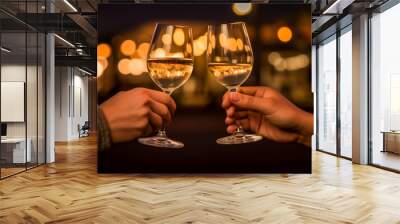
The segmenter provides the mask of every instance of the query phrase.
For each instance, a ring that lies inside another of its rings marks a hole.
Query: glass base
[[[138,141],[139,142],[145,145],[156,147],[167,148],[175,148],[175,149],[184,147],[184,144],[181,142],[170,139],[167,137],[158,136],[155,136],[151,137],[139,138]]]
[[[263,137],[258,135],[253,134],[241,133],[235,133],[235,134],[217,139],[216,142],[219,144],[239,144],[255,142],[262,140]]]

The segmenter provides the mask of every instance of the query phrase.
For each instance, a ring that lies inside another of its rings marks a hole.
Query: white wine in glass
[[[218,82],[232,92],[237,92],[238,88],[247,80],[251,73],[253,65],[253,54],[245,23],[241,22],[224,24],[216,26],[208,26],[207,56],[208,72],[215,77]],[[238,122],[237,124],[237,130],[230,136],[219,138],[217,141],[218,144],[239,144],[259,141],[263,138],[258,135],[246,133]]]
[[[186,26],[161,24],[157,24],[154,31],[150,47],[147,58],[147,67],[151,78],[155,84],[167,94],[171,94],[188,80],[193,70],[193,55],[192,51],[193,47],[192,30],[190,27]],[[149,137],[139,138],[138,141],[143,144],[157,147],[168,148],[180,148],[184,147],[184,143],[168,138],[166,134],[165,124],[162,129],[159,130],[155,136]]]
[[[209,63],[208,65],[208,69],[209,73],[213,75],[217,80],[217,81],[228,89],[237,88],[235,87],[239,86],[246,81],[250,74],[252,69],[252,65],[250,64],[242,64],[220,63]]]
[[[159,87],[165,92],[169,93],[180,87],[182,85],[189,79],[193,69],[193,60],[184,58],[162,58],[160,59],[148,59],[147,64],[149,72],[151,78],[156,84]]]

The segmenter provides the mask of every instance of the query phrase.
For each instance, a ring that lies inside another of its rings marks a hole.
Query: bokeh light
[[[290,57],[289,57],[286,59],[287,63],[287,70],[292,71],[300,69],[305,68],[309,65],[310,61],[308,56],[304,54],[301,54],[296,56]]]
[[[268,58],[268,62],[272,65],[276,65],[277,63],[277,59],[278,61],[281,57],[281,55],[277,52],[273,52],[269,53]]]
[[[291,29],[289,27],[283,26],[278,29],[277,36],[280,41],[285,43],[290,41],[291,40],[293,35]]]
[[[249,14],[252,10],[252,4],[250,3],[235,3],[232,5],[232,9],[235,14],[239,16],[243,16]]]
[[[210,39],[212,48],[215,48],[216,42],[215,35],[214,34],[210,36]]]
[[[277,71],[285,71],[283,70],[293,71],[305,68],[310,65],[310,61],[309,57],[305,54],[301,54],[284,58],[285,57],[282,57],[280,53],[276,52],[272,52],[268,54],[268,62],[272,65],[274,66]]]
[[[121,59],[118,64],[118,69],[120,73],[124,75],[128,75],[130,72],[130,67],[129,69],[130,64],[130,60],[126,58],[122,59]]]
[[[166,55],[166,53],[164,49],[162,48],[157,48],[155,51],[151,52],[152,59],[153,58],[164,58]]]
[[[187,53],[191,54],[192,52],[192,47],[190,43],[187,43],[186,48]]]
[[[231,51],[236,51],[237,49],[237,42],[235,38],[228,38],[227,41],[226,47]]]
[[[99,77],[103,74],[104,70],[103,65],[99,62],[101,61],[97,61],[97,77]]]
[[[207,49],[207,34],[205,34],[194,40],[193,46],[194,48],[194,56],[201,56]]]
[[[98,59],[98,62],[101,63],[101,64],[103,68],[103,70],[106,70],[108,66],[108,60],[106,59]]]
[[[98,58],[105,59],[109,57],[110,57],[111,53],[111,48],[108,44],[102,43],[97,46],[97,54]]]
[[[108,63],[107,59],[98,58],[97,61],[97,76],[100,77],[104,72],[107,68],[108,67]]]
[[[275,69],[278,71],[284,71],[287,67],[287,61],[283,58],[279,58],[277,61],[276,66],[275,64]]]
[[[142,74],[146,72],[147,72],[147,65],[145,60],[143,59],[134,58],[134,59],[129,60],[128,69],[130,74],[137,76]]]
[[[184,58],[184,53],[182,52],[176,52],[174,53],[170,53],[168,56],[172,58]]]
[[[237,40],[237,45],[238,51],[242,51],[244,48],[243,42],[239,37]]]
[[[138,53],[139,57],[144,59],[147,58],[147,55],[150,45],[148,42],[144,42],[140,44],[137,50],[137,55]]]
[[[134,54],[136,49],[136,43],[132,40],[126,40],[121,44],[120,49],[121,53],[126,56],[130,56]]]
[[[172,38],[170,34],[167,33],[162,36],[162,41],[164,45],[171,45],[172,41]]]
[[[219,42],[221,46],[221,47],[226,48],[227,43],[227,39],[228,39],[226,35],[224,33],[220,33],[219,36]]]
[[[173,34],[173,39],[174,43],[178,46],[182,46],[185,42],[185,36],[184,31],[180,28],[176,28]]]

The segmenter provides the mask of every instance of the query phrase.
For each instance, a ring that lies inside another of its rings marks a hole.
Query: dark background
[[[310,63],[298,69],[283,69],[271,63],[268,58],[271,52],[278,53],[285,59],[305,54],[311,62],[311,11],[309,5],[253,5],[252,10],[249,14],[242,16],[237,15],[232,11],[232,4],[143,4],[132,5],[114,4],[116,5],[104,4],[99,6],[98,24],[99,42],[109,45],[112,50],[111,56],[107,59],[108,67],[98,79],[98,98],[99,104],[121,90],[127,90],[138,86],[157,89],[145,71],[142,75],[124,75],[118,72],[118,61],[126,57],[119,52],[119,46],[126,39],[134,40],[137,45],[150,40],[156,22],[191,25],[195,39],[204,34],[208,24],[215,24],[239,21],[246,22],[254,52],[255,62],[251,76],[244,85],[258,85],[269,86],[276,89],[298,106],[312,113],[311,73]],[[224,121],[225,114],[220,105],[221,96],[226,90],[207,74],[204,54],[195,57],[194,71],[189,81],[172,95],[178,106],[173,124],[168,129],[168,137],[182,141],[186,146],[182,149],[170,149],[154,148],[137,143],[136,141],[122,144],[114,144],[110,150],[99,152],[98,159],[98,169],[99,173],[118,172],[194,172],[209,173],[213,172],[258,173],[311,173],[311,149],[301,144],[282,144],[265,140],[255,143],[236,145],[217,145],[215,139],[226,135]],[[290,42],[281,42],[276,35],[277,30],[283,26],[289,27],[294,34]],[[130,58],[140,58],[135,54]]]
[[[226,135],[224,123],[224,115],[223,111],[201,110],[187,110],[178,110],[172,126],[168,128],[168,134],[170,138],[177,139],[185,143],[185,147],[181,149],[172,149],[156,148],[148,146],[135,142],[120,144],[116,144],[109,150],[103,151],[99,151],[98,158],[98,171],[101,173],[111,173],[115,172],[119,173],[144,172],[167,173],[283,173],[311,173],[311,149],[301,144],[281,144],[266,140],[254,143],[235,145],[219,145],[214,141],[218,138]]]

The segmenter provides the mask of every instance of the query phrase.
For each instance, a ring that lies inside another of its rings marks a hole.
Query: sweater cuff
[[[111,135],[110,130],[107,123],[106,119],[105,119],[103,114],[99,107],[97,107],[97,124],[98,132],[97,130],[98,145],[98,149],[99,151],[103,151],[111,148],[111,143],[112,145],[111,139]]]

